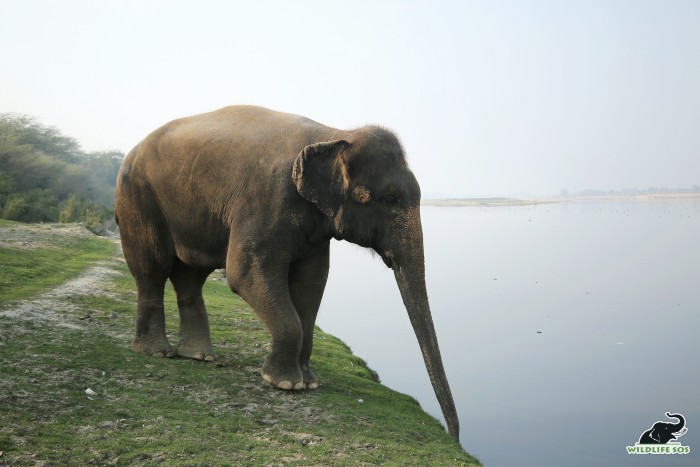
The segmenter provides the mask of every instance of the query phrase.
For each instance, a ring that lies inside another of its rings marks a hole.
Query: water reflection
[[[685,414],[689,429],[682,442],[696,449],[687,456],[664,456],[663,465],[697,465],[700,443],[700,366],[697,362],[700,331],[700,204],[695,200],[570,203],[519,207],[477,208],[423,207],[428,292],[446,369],[460,416],[463,446],[487,465],[659,465],[658,456],[629,456],[624,449],[667,410]],[[333,242],[331,273],[318,321],[321,327],[343,339],[380,374],[384,384],[416,397],[427,411],[440,418],[440,412],[391,271],[379,260],[344,242]]]

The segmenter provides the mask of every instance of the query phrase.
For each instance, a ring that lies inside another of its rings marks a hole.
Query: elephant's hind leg
[[[176,350],[177,354],[182,357],[206,361],[214,361],[215,356],[211,340],[207,313],[202,294],[202,287],[211,270],[198,269],[192,268],[177,260],[170,275],[170,279],[176,292],[180,319],[179,339]]]
[[[174,353],[166,335],[165,320],[163,303],[164,287],[171,267],[174,250],[166,222],[160,212],[157,204],[151,196],[151,191],[138,179],[133,179],[122,173],[115,208],[119,222],[123,252],[137,287],[136,328],[132,349],[136,352],[159,357],[172,357]]]
[[[132,350],[136,352],[159,357],[172,357],[174,353],[166,335],[165,319],[163,301],[165,283],[167,280],[168,262],[158,261],[158,257],[167,257],[167,252],[162,252],[159,244],[151,245],[142,237],[122,227],[122,242],[123,252],[136,283],[137,289],[136,327]]]
[[[158,357],[173,357],[174,353],[166,335],[165,320],[163,302],[163,294],[165,282],[165,278],[161,279],[137,280],[137,290],[138,296],[136,318],[136,330],[132,348],[135,352]]]

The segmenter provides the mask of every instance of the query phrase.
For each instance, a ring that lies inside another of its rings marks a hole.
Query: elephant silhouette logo
[[[666,412],[666,417],[679,419],[677,423],[673,423],[660,421],[655,422],[649,429],[642,433],[637,444],[666,444],[673,440],[675,440],[679,437],[684,435],[687,431],[687,427],[685,427],[685,419],[682,414],[677,413],[673,414]]]
[[[666,412],[666,417],[670,419],[677,419],[677,422],[659,421],[652,424],[652,426],[643,432],[634,446],[627,446],[627,450],[628,454],[687,454],[691,451],[689,446],[684,446],[675,440],[686,434],[688,430],[685,418],[682,414]]]

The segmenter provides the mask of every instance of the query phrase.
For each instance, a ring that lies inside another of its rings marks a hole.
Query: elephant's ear
[[[649,437],[654,440],[660,443],[661,442],[660,431],[659,429],[655,424],[650,434]]]
[[[348,185],[347,171],[342,156],[342,151],[349,147],[350,143],[344,140],[316,143],[305,147],[297,156],[294,162],[292,177],[299,193],[303,198],[317,206],[326,215],[333,218],[343,201],[343,195]]]

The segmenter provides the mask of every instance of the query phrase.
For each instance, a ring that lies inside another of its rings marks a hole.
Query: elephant
[[[126,156],[117,177],[115,210],[123,251],[137,289],[136,320],[132,351],[158,357],[178,356],[207,361],[215,360],[202,291],[203,284],[210,273],[224,267],[229,288],[249,304],[271,334],[272,346],[261,367],[262,379],[282,390],[316,389],[320,384],[310,365],[315,321],[328,276],[330,240],[344,240],[373,250],[393,272],[450,434],[458,441],[459,424],[454,402],[442,362],[426,290],[419,184],[408,166],[401,143],[393,132],[378,126],[366,126],[349,131],[335,129],[300,116],[252,106],[230,106],[211,112],[175,120],[153,131]],[[163,301],[164,285],[169,278],[175,290],[180,318],[178,342],[174,351],[166,336]]]
[[[639,439],[638,444],[667,444],[669,441],[674,440],[686,433],[685,422],[683,415],[677,413],[673,414],[666,412],[665,415],[670,418],[676,418],[680,421],[673,423],[657,421],[653,426],[642,434]]]

